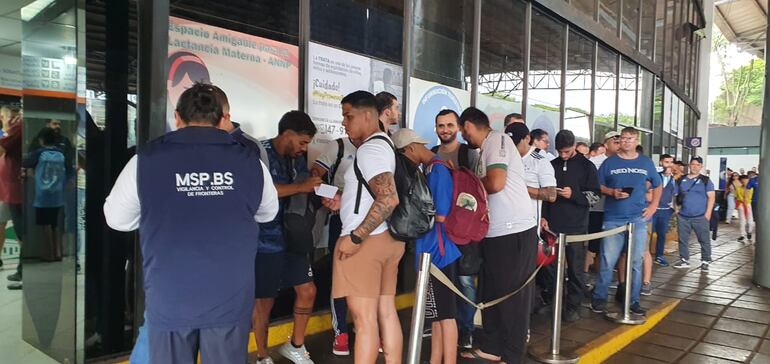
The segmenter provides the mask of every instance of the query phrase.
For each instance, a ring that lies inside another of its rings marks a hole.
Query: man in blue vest
[[[309,115],[300,111],[290,111],[283,115],[278,125],[279,135],[260,144],[262,160],[269,164],[270,173],[281,200],[281,210],[274,220],[261,225],[260,245],[255,264],[256,285],[253,318],[253,328],[257,345],[257,364],[273,364],[272,360],[268,354],[267,347],[269,317],[275,300],[281,288],[294,287],[296,298],[294,304],[294,327],[291,339],[278,349],[279,353],[296,364],[313,364],[304,345],[305,331],[315,300],[316,292],[310,260],[307,253],[303,253],[294,247],[296,243],[310,244],[312,250],[312,241],[296,241],[287,236],[288,229],[284,223],[284,211],[291,196],[313,193],[315,187],[322,183],[322,178],[315,176],[310,177],[306,156],[307,148],[317,130]]]
[[[211,85],[197,83],[183,93],[177,104],[175,115],[178,130],[164,135],[140,149],[139,154],[131,159],[121,173],[104,205],[105,218],[109,226],[119,231],[130,231],[139,228],[143,262],[150,361],[154,363],[195,363],[199,354],[203,362],[246,362],[251,311],[253,305],[254,263],[260,231],[258,222],[271,221],[278,210],[277,193],[269,178],[269,172],[254,151],[239,144],[226,132],[216,128],[226,117]]]

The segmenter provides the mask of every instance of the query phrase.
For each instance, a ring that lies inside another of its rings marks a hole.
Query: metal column
[[[770,189],[770,180],[766,175],[770,168],[770,157],[766,148],[770,143],[770,92],[767,91],[770,86],[770,64],[766,63],[765,76],[765,87],[760,144],[760,155],[759,170],[764,177],[759,177],[758,216],[755,216],[756,224],[756,234],[754,270],[753,280],[757,284],[764,287],[770,287],[770,230],[766,227],[770,226],[770,195],[767,190]],[[770,49],[770,38],[766,41],[765,56],[767,59],[767,49]],[[767,17],[767,27],[770,31],[770,17]]]

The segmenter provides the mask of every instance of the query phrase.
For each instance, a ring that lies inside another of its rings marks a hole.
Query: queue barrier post
[[[639,325],[645,323],[646,319],[642,316],[634,315],[630,312],[632,279],[633,263],[633,251],[635,243],[642,243],[640,242],[635,242],[633,238],[634,228],[634,223],[627,223],[627,243],[626,262],[624,302],[623,307],[623,312],[619,312],[607,313],[605,317],[609,320],[622,324],[633,325]]]
[[[556,285],[554,295],[554,308],[552,328],[553,333],[550,347],[531,347],[529,353],[532,358],[542,363],[555,364],[575,363],[579,360],[579,356],[573,352],[562,353],[560,346],[561,322],[563,300],[565,261],[565,251],[567,240],[565,234],[559,234],[558,239],[557,274]]]
[[[415,303],[413,307],[411,327],[408,346],[407,364],[420,364],[422,340],[422,336],[424,325],[424,317],[426,301],[426,295],[430,273],[430,267],[431,261],[430,254],[426,253],[422,253],[420,257],[420,263],[416,285],[415,296]]]

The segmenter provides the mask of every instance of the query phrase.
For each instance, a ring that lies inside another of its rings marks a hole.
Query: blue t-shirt
[[[435,223],[434,228],[416,240],[415,249],[417,258],[424,252],[431,254],[431,262],[439,268],[443,268],[457,260],[462,255],[453,241],[451,241],[446,233],[443,223]],[[428,186],[431,192],[433,198],[437,216],[448,216],[451,209],[453,197],[453,181],[451,173],[447,167],[440,163],[432,165],[426,177]],[[444,255],[440,255],[439,240],[439,232],[443,241],[444,251]],[[440,160],[438,157],[434,160]]]
[[[640,155],[635,159],[623,159],[616,155],[609,158],[603,163],[598,172],[600,184],[608,188],[633,188],[631,195],[625,199],[618,200],[610,196],[606,197],[604,216],[604,220],[625,220],[640,217],[647,206],[646,197],[646,182],[650,181],[652,189],[658,187],[661,183],[661,179],[652,160],[648,156]]]
[[[678,194],[678,185],[673,176],[669,176],[661,175],[663,189],[661,197],[658,208],[659,210],[664,209],[669,209],[673,208],[673,202],[674,196]]]
[[[694,178],[684,175],[679,182],[679,193],[684,195],[683,203],[679,214],[684,217],[698,217],[703,216],[706,212],[708,199],[706,193],[714,191],[714,185],[707,177],[697,176]],[[708,181],[705,183],[702,181],[704,180]]]
[[[294,158],[280,156],[274,148],[271,140],[264,140],[261,144],[266,153],[269,163],[268,167],[274,184],[292,184],[299,176],[306,175],[310,175],[305,156]],[[284,240],[282,219],[283,213],[283,200],[279,205],[279,210],[274,220],[270,222],[260,224],[260,240],[258,248],[259,254],[266,253],[275,253],[284,251],[287,248]]]

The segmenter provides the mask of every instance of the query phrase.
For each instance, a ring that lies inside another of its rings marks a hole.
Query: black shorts
[[[430,275],[427,291],[425,314],[425,319],[427,323],[435,322],[443,320],[455,319],[457,315],[457,300],[455,294],[444,284]],[[441,269],[441,270],[451,282],[456,282],[456,262],[455,262]]]
[[[36,225],[50,225],[56,227],[58,224],[59,211],[61,210],[61,207],[54,207],[50,208],[35,208],[36,216]]]
[[[603,227],[604,213],[593,211],[589,213],[589,221],[588,232],[589,234],[603,231]],[[590,252],[598,254],[600,251],[600,247],[601,239],[595,239],[588,242],[588,249]]]
[[[280,252],[278,253],[257,254],[255,260],[255,298],[276,298],[281,288],[292,287],[313,281],[313,273],[308,256],[289,252]]]

